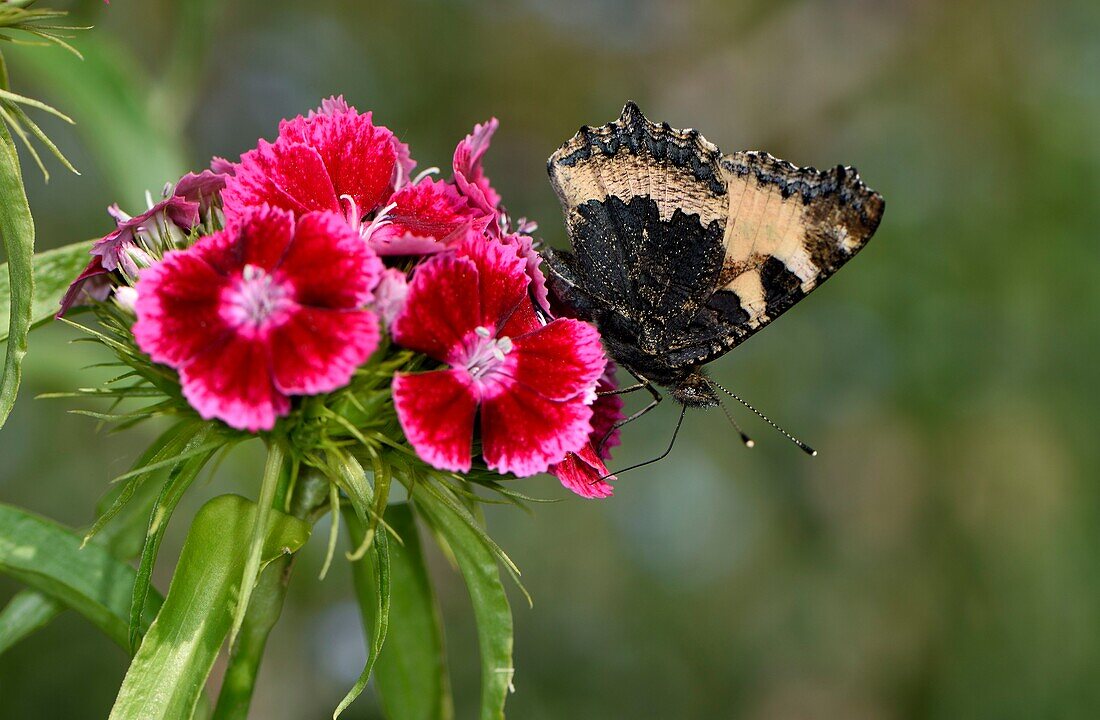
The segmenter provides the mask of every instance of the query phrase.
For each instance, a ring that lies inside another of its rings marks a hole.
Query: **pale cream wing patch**
[[[745,324],[750,333],[761,328],[819,285],[862,248],[878,226],[885,206],[881,196],[864,185],[853,168],[839,167],[826,171],[798,167],[762,152],[741,152],[723,156],[721,166],[728,191],[728,216],[724,234],[725,259],[718,289],[735,293],[748,318]]]
[[[609,196],[627,200],[636,197],[648,197],[656,201],[661,219],[667,221],[678,208],[684,213],[698,215],[702,224],[725,220],[728,209],[722,172],[719,166],[721,154],[718,148],[692,129],[681,130],[648,121],[634,103],[628,103],[618,120],[599,127],[584,126],[549,158],[548,165],[550,179],[570,223],[575,220],[577,207],[589,201],[604,202]]]

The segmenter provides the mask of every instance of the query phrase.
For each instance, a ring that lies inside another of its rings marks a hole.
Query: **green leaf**
[[[110,510],[114,518],[96,534],[95,541],[108,548],[115,557],[125,560],[137,556],[143,547],[150,513],[159,494],[154,483],[145,483],[135,489],[132,484],[118,485],[101,501],[97,514],[102,518]],[[14,596],[0,615],[0,654],[25,637],[43,628],[65,609],[63,604],[37,591],[25,590]],[[195,429],[184,422],[171,427],[154,443],[138,462],[139,467],[174,446],[181,449]],[[122,495],[128,500],[120,511],[114,507]]]
[[[147,530],[132,594],[129,617],[130,647],[135,650],[140,637],[139,630],[143,625],[147,598],[150,592],[152,573],[162,540],[174,510],[188,487],[217,450],[214,446],[197,455],[193,455],[172,468],[149,517]],[[190,438],[184,452],[197,445],[202,445],[211,432],[209,425],[205,425]]]
[[[387,635],[391,605],[391,583],[389,545],[385,532],[377,534],[368,552],[353,564],[353,573],[364,623],[370,628],[370,638],[367,662],[358,680],[340,703],[332,715],[335,720],[364,690],[384,645]],[[367,530],[354,510],[344,512],[353,544],[358,545],[363,543]]]
[[[51,521],[18,508],[0,504],[0,571],[61,602],[82,614],[123,648],[128,648],[128,618],[135,573],[129,565],[113,557],[106,548],[92,543],[81,550],[81,536]],[[161,600],[153,591],[148,599],[151,607],[160,607]]]
[[[447,543],[452,551],[465,581],[471,599],[476,620],[481,658],[481,720],[503,720],[505,704],[514,672],[512,659],[513,639],[513,626],[510,608],[501,579],[496,555],[485,543],[483,537],[471,527],[467,518],[457,510],[457,503],[440,502],[440,494],[426,492],[427,482],[417,482],[412,490],[417,509]]]
[[[361,464],[351,455],[333,453],[334,461],[337,465],[336,471],[332,476],[333,480],[343,492],[347,495],[356,514],[359,519],[365,520],[369,517],[373,504],[373,492],[367,479],[367,475]]]
[[[391,588],[389,622],[384,646],[374,667],[374,678],[388,720],[453,720],[454,714],[444,648],[440,614],[425,563],[418,531],[410,505],[402,503],[389,506],[384,519],[404,543],[389,545]],[[366,629],[375,627],[376,601],[379,596],[378,586],[367,563],[360,561],[352,565],[355,588]],[[357,541],[360,524],[349,521],[353,542]]]
[[[34,225],[24,188],[16,150],[6,126],[0,123],[0,237],[8,260],[7,267],[9,303],[7,342],[3,369],[0,373],[0,428],[4,424],[14,404],[21,376],[21,364],[27,349],[27,339],[31,323],[31,311],[34,283],[32,271],[34,236]]]
[[[8,603],[0,614],[0,655],[24,638],[49,624],[56,617],[66,609],[62,603],[34,590],[23,590],[16,594]]]
[[[215,660],[232,624],[234,606],[241,594],[240,584],[246,562],[247,549],[258,514],[257,505],[240,496],[222,495],[208,502],[197,514],[190,529],[164,604],[148,631],[125,677],[110,716],[111,720],[174,720],[191,717]],[[310,528],[307,523],[272,509],[265,528],[261,559],[262,566],[301,548],[309,537]]]
[[[74,110],[77,126],[120,202],[135,208],[142,205],[146,189],[157,195],[165,182],[177,179],[186,167],[178,132],[154,112],[149,101],[153,86],[142,63],[128,53],[123,45],[106,36],[92,34],[81,39],[80,47],[85,59],[82,64],[64,53],[52,52],[23,53],[10,58],[11,67],[22,76],[31,77],[39,86],[48,88],[53,98],[63,98],[65,107]]]
[[[59,303],[67,288],[89,262],[90,241],[84,241],[36,254],[33,258],[33,288],[30,307],[30,328],[36,327],[52,319],[59,308]],[[0,319],[9,316],[12,295],[11,270],[7,264],[0,264]],[[0,327],[0,342],[8,337],[9,327]]]

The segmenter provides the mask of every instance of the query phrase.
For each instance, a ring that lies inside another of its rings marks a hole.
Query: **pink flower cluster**
[[[210,170],[185,176],[165,199],[134,219],[115,212],[119,228],[95,245],[95,258],[66,295],[62,312],[84,297],[105,300],[113,277],[131,281],[136,289],[134,335],[138,346],[155,361],[177,369],[184,396],[200,415],[251,432],[269,430],[292,409],[294,397],[327,393],[346,386],[377,349],[386,331],[397,345],[426,356],[426,371],[396,374],[392,383],[394,407],[408,442],[425,462],[444,471],[467,472],[473,465],[475,446],[489,469],[522,477],[550,470],[580,496],[603,497],[612,494],[603,460],[618,434],[608,437],[602,459],[595,447],[621,416],[621,399],[606,393],[616,386],[596,328],[582,321],[552,314],[529,222],[511,222],[481,165],[498,121],[478,125],[455,149],[451,179],[416,174],[408,145],[339,98],[330,98],[309,115],[283,121],[273,143],[262,140],[235,163],[216,159]],[[204,218],[223,228],[181,242]],[[147,236],[162,238],[163,253]]]

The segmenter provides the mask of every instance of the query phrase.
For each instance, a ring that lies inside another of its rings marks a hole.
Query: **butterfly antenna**
[[[668,447],[659,455],[646,461],[632,465],[626,468],[613,473],[609,473],[593,482],[598,482],[623,473],[637,469],[657,462],[663,459],[669,455],[674,447],[677,436],[685,416],[687,407],[682,405],[680,414],[670,441]]]
[[[735,430],[740,436],[743,443],[746,447],[752,449],[755,445],[755,441],[745,433],[741,427],[737,422],[724,403],[723,403],[719,397],[719,406],[727,419]]]
[[[789,440],[798,446],[802,451],[811,456],[816,456],[818,452],[808,445],[792,435],[746,401],[736,394],[722,386],[712,379],[707,378],[711,385],[720,390],[743,405],[752,412]]]

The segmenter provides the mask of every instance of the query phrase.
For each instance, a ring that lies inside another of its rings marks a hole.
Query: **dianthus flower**
[[[524,261],[512,248],[475,231],[454,246],[455,252],[435,256],[418,267],[410,283],[404,307],[393,323],[392,334],[398,343],[445,364],[446,368],[415,374],[398,374],[392,383],[395,408],[407,438],[421,458],[436,468],[465,472],[471,468],[475,419],[480,415],[481,452],[489,469],[524,477],[541,472],[589,442],[595,386],[607,362],[595,327],[575,319],[556,319],[545,325],[538,319],[526,292],[529,284]]]
[[[200,203],[174,194],[154,204],[145,212],[133,217],[126,214],[116,204],[109,207],[108,212],[116,221],[116,229],[94,243],[90,253],[94,257],[70,285],[62,299],[56,317],[60,318],[71,308],[88,300],[104,301],[109,297],[114,287],[110,279],[111,273],[120,270],[135,281],[141,269],[155,263],[163,253],[180,242],[199,221]]]
[[[254,432],[272,428],[277,417],[289,413],[289,395],[310,395],[332,391],[347,384],[356,368],[374,351],[380,338],[376,314],[364,308],[382,271],[382,263],[339,214],[312,212],[299,217],[278,208],[264,207],[244,211],[235,226],[203,238],[186,250],[167,253],[162,262],[144,270],[138,283],[133,332],[139,347],[156,361],[178,369],[184,396],[204,419],[217,418],[236,428]]]
[[[104,269],[109,272],[120,268],[132,278],[136,278],[141,266],[147,266],[155,262],[157,254],[164,250],[162,238],[166,237],[173,241],[180,241],[199,221],[199,204],[177,195],[172,195],[158,202],[141,214],[131,217],[122,211],[117,204],[109,207],[108,212],[116,219],[117,228],[92,246],[91,254],[99,257]]]
[[[367,216],[382,207],[415,164],[408,156],[408,148],[397,140],[389,129],[373,125],[371,113],[360,114],[340,98],[331,98],[323,103],[319,111],[280,122],[278,138],[272,143],[261,140],[256,148],[245,153],[228,178],[222,196],[227,222],[230,226],[246,209],[265,204],[300,214],[312,211],[330,211],[340,213],[356,230]]]

